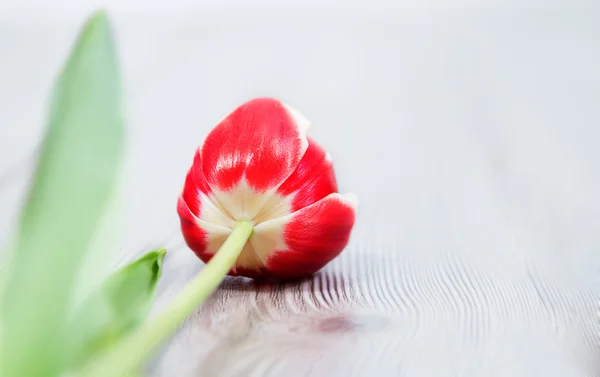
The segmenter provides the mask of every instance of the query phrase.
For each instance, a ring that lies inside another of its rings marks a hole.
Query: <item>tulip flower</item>
[[[187,244],[203,262],[208,263],[230,235],[237,224],[246,223],[252,228],[252,232],[229,271],[229,275],[262,278],[290,279],[309,275],[319,270],[339,254],[347,244],[354,223],[357,200],[353,194],[339,194],[331,158],[313,139],[307,137],[309,122],[295,110],[278,100],[269,98],[257,98],[242,104],[212,129],[196,152],[177,205],[183,235]]]
[[[328,154],[313,140],[307,137],[308,121],[296,111],[278,100],[267,98],[258,98],[242,104],[212,129],[196,152],[177,203],[182,233],[187,244],[206,265],[202,270],[170,303],[163,311],[148,321],[129,337],[97,361],[84,377],[120,376],[132,371],[141,360],[146,360],[217,287],[227,274],[246,277],[288,279],[310,275],[324,266],[341,252],[347,244],[355,219],[357,200],[353,194],[339,194],[331,160]]]

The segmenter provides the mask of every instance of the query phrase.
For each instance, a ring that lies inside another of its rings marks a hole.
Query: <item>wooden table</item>
[[[596,376],[600,375],[599,281],[600,251],[600,151],[598,147],[600,112],[600,30],[597,4],[565,1],[562,7],[542,7],[533,1],[484,7],[459,4],[427,8],[374,3],[370,9],[299,3],[294,7],[234,7],[225,12],[225,4],[188,9],[175,0],[169,9],[113,3],[113,12],[127,85],[129,140],[124,187],[125,228],[117,260],[122,263],[158,245],[169,248],[156,307],[157,311],[203,266],[183,243],[175,210],[176,198],[196,146],[217,121],[247,98],[265,95],[278,97],[300,110],[313,124],[310,132],[333,156],[342,192],[354,192],[360,199],[358,220],[348,249],[316,276],[294,283],[259,283],[244,279],[229,279],[159,354],[150,367],[152,376]],[[0,243],[6,243],[25,189],[42,124],[49,87],[88,8],[82,5],[38,17],[16,6],[0,15]]]

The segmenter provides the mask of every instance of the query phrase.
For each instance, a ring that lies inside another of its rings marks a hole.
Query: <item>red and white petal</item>
[[[305,154],[295,170],[279,188],[277,191],[280,195],[285,196],[295,193],[292,205],[292,212],[312,204],[330,194],[337,191],[337,185],[331,159],[327,152],[322,148],[311,138],[308,138],[309,146]]]
[[[269,276],[266,271],[262,262],[258,257],[253,245],[249,240],[245,245],[236,261],[234,268],[229,273],[230,275],[250,277],[256,279],[265,278]]]
[[[312,139],[308,138],[309,145],[302,159],[296,169],[278,189],[276,194],[272,195],[254,219],[255,224],[259,224],[263,222],[274,218],[281,217],[310,205],[338,190],[332,162],[329,155]]]
[[[193,163],[186,177],[182,193],[182,197],[194,216],[208,223],[222,226],[231,227],[235,224],[235,219],[222,207],[209,186],[207,182],[202,168],[202,164],[199,149],[195,154]]]
[[[193,163],[186,176],[182,193],[182,197],[193,214],[198,217],[200,213],[201,203],[201,194],[208,196],[212,192],[205,179],[201,166],[199,152],[197,151],[194,157]]]
[[[250,240],[258,257],[264,264],[266,270],[271,277],[282,279],[296,278],[309,275],[319,270],[340,253],[348,243],[350,234],[354,224],[357,200],[353,194],[345,194],[333,193],[309,206],[287,216],[267,221],[256,226]]]
[[[187,205],[182,196],[178,200],[177,209],[185,242],[203,262],[207,263],[218,250],[232,231],[229,227],[207,222],[195,216]]]
[[[177,212],[179,216],[183,236],[186,243],[203,262],[205,259],[204,255],[206,250],[206,232],[198,226],[196,217],[188,206],[183,196],[180,196],[177,204]]]
[[[236,219],[252,219],[269,197],[294,171],[303,157],[308,146],[306,132],[310,123],[290,107],[275,99],[267,98],[257,98],[249,101],[238,107],[217,125],[207,136],[201,149],[202,166],[207,182],[223,206]]]

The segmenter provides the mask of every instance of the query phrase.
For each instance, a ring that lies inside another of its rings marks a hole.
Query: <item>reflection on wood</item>
[[[189,321],[165,348],[150,369],[153,376],[383,376],[445,376],[449,370],[460,372],[460,376],[530,376],[551,373],[566,376],[593,375],[600,350],[597,337],[589,334],[600,334],[596,313],[600,296],[590,291],[560,287],[540,277],[533,266],[525,274],[497,275],[474,269],[468,259],[450,255],[437,255],[435,259],[410,257],[388,245],[370,246],[358,234],[343,255],[313,277],[294,282],[258,282],[242,278],[227,278],[219,290]],[[165,277],[174,276],[173,271],[179,270],[186,278],[175,283],[165,280],[160,291],[167,297],[202,265],[192,262],[191,251],[182,246],[171,253]],[[158,307],[169,299],[161,295]]]

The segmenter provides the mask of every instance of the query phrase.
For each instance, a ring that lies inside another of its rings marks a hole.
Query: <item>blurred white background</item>
[[[388,226],[407,240],[437,248],[435,233],[478,250],[481,244],[498,243],[497,228],[518,235],[523,228],[545,254],[552,248],[570,247],[570,251],[559,252],[560,268],[589,268],[584,276],[594,276],[595,265],[571,257],[575,251],[588,260],[600,244],[596,214],[600,206],[596,196],[600,182],[598,142],[600,114],[600,48],[599,3],[595,1],[284,1],[11,1],[0,2],[0,229],[7,229],[13,218],[28,172],[25,168],[39,140],[51,85],[84,19],[99,6],[107,10],[113,21],[123,68],[130,133],[127,172],[131,224],[140,229],[162,219],[173,204],[194,149],[211,126],[247,98],[265,95],[279,97],[304,113],[314,123],[311,132],[334,156],[342,191],[355,191],[362,203],[361,225]],[[131,245],[163,235],[132,232]],[[7,232],[0,232],[0,241],[5,240]]]
[[[377,239],[392,242],[403,259],[416,260],[449,252],[467,258],[478,271],[505,278],[526,275],[534,268],[540,279],[557,284],[582,301],[598,291],[600,258],[600,147],[600,4],[597,0],[395,1],[240,1],[6,1],[0,2],[0,244],[5,242],[22,196],[32,156],[40,137],[50,88],[83,20],[101,4],[109,12],[115,28],[124,75],[130,136],[126,187],[128,227],[122,249],[137,253],[166,242],[180,245],[174,203],[194,150],[209,129],[233,108],[254,96],[276,96],[301,111],[313,124],[310,133],[330,151],[336,164],[341,191],[354,191],[362,202],[354,239]],[[539,360],[557,360],[541,352]],[[596,304],[579,303],[589,308]]]

